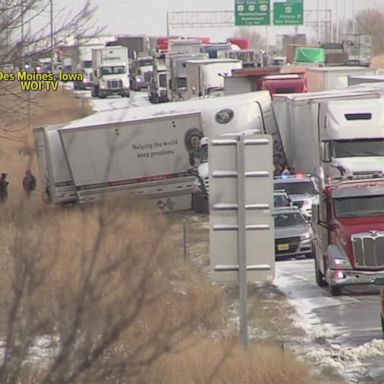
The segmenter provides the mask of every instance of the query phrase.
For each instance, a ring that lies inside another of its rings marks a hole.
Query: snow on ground
[[[59,338],[46,335],[47,336],[41,336],[34,339],[27,352],[25,361],[41,363],[48,362],[46,361],[52,359],[59,353],[58,346]],[[6,350],[5,345],[5,341],[0,341],[0,361],[4,360]]]
[[[374,339],[360,345],[346,347],[334,342],[334,338],[339,335],[345,333],[345,329],[336,326],[332,324],[324,323],[316,316],[315,311],[321,308],[330,307],[340,305],[340,300],[351,301],[356,299],[347,297],[342,299],[319,295],[315,297],[308,297],[306,288],[302,289],[297,287],[298,281],[288,274],[278,273],[274,283],[278,289],[287,294],[288,300],[294,307],[296,311],[292,319],[296,327],[303,329],[307,335],[303,340],[298,340],[290,346],[294,351],[315,365],[316,368],[320,371],[329,367],[333,368],[335,372],[344,377],[348,383],[365,382],[370,373],[366,365],[368,359],[383,358],[384,354],[384,339]]]

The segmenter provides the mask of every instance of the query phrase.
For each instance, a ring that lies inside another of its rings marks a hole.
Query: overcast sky
[[[234,0],[108,0],[91,0],[91,3],[98,7],[95,16],[98,26],[105,26],[105,33],[118,34],[135,34],[166,35],[166,18],[167,12],[184,11],[218,11],[234,9]],[[380,7],[384,10],[384,0],[304,0],[304,10],[331,9],[333,20],[337,15],[340,20],[352,18],[353,12],[357,12],[364,7]],[[171,34],[190,36],[209,36],[212,41],[223,41],[227,37],[233,36],[235,28],[224,29],[220,28],[211,28],[207,29],[171,29]],[[275,35],[294,32],[294,28],[274,27],[256,27],[264,37],[265,33],[272,44]],[[316,34],[313,27],[299,27],[297,32]],[[78,6],[80,0],[67,0],[59,6]],[[59,0],[53,0],[54,4]]]

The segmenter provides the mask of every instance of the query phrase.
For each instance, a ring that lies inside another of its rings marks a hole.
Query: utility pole
[[[336,28],[335,35],[335,40],[338,44],[340,42],[339,29],[339,22],[338,5],[338,0],[336,0],[335,5],[336,8],[335,9]]]
[[[53,25],[53,0],[49,0],[50,2],[50,40],[51,66],[51,71],[53,74],[54,70],[54,39],[53,32],[54,34]]]
[[[169,18],[169,13],[167,10],[166,19],[166,24],[167,22],[166,29],[167,36],[169,39],[170,35],[170,31]]]
[[[319,44],[321,39],[320,32],[320,0],[317,0],[317,38]]]

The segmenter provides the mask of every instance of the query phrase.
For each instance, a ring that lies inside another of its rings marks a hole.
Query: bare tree
[[[209,327],[209,318],[217,306],[216,299],[205,304],[199,300],[197,306],[186,299],[190,276],[180,255],[169,237],[165,218],[144,203],[134,201],[130,203],[109,202],[84,210],[80,208],[67,211],[22,207],[18,212],[8,211],[1,218],[2,225],[8,222],[8,229],[1,234],[4,268],[1,274],[1,312],[0,325],[4,358],[0,366],[0,383],[5,384],[28,383],[48,384],[105,383],[140,383],[150,366],[163,355],[172,351],[180,351],[181,341],[184,349],[192,344],[185,342],[186,336],[200,327]]]
[[[366,9],[359,12],[356,17],[357,30],[359,34],[366,34],[371,36],[372,42],[373,54],[376,55],[384,53],[384,13],[378,9]]]
[[[81,37],[91,33],[98,33],[100,29],[95,28],[91,20],[94,10],[89,0],[85,0],[82,6],[76,11],[63,8],[63,4],[55,1],[55,8],[51,7],[53,0],[0,0],[0,71],[13,73],[17,70],[24,70],[24,66],[28,64],[36,64],[38,59],[46,57],[56,60],[56,51],[70,38]],[[3,76],[0,80],[0,113],[2,117],[0,128],[0,137],[15,140],[20,139],[20,131],[28,127],[29,115],[29,108],[32,103],[37,103],[38,98],[28,92],[23,92],[15,81],[7,81]],[[50,14],[50,9],[54,10]]]
[[[235,34],[236,37],[245,38],[249,39],[251,48],[257,50],[264,49],[265,45],[265,40],[255,28],[251,28],[241,27],[243,28],[238,28]]]

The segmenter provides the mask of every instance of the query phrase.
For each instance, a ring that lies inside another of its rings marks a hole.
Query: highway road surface
[[[379,314],[379,297],[377,287],[359,286],[344,288],[342,297],[331,297],[326,288],[319,288],[315,281],[314,264],[313,260],[289,260],[276,263],[276,276],[275,283],[288,297],[297,310],[297,324],[305,329],[311,338],[309,343],[304,349],[312,361],[324,366],[328,364],[332,366],[347,378],[349,382],[384,384],[384,343]]]

